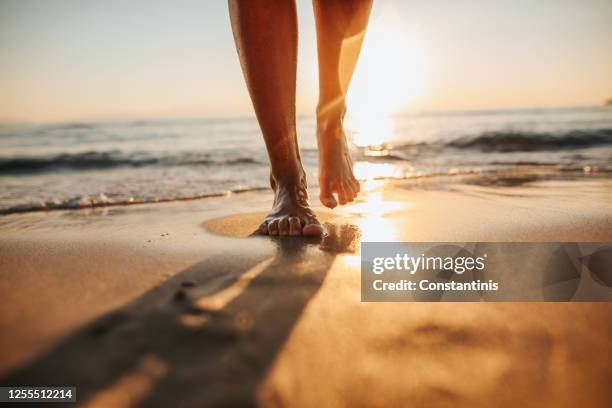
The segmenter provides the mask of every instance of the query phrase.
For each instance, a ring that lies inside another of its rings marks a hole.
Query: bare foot
[[[329,208],[334,208],[338,204],[343,205],[348,202],[352,202],[360,190],[360,184],[354,176],[352,169],[353,165],[342,124],[342,120],[319,120],[317,126],[317,135],[319,154],[319,168],[320,200],[322,204]]]
[[[323,234],[323,228],[311,209],[307,200],[308,197],[305,180],[298,182],[272,182],[272,186],[275,192],[274,204],[272,210],[266,217],[259,228],[259,232],[266,235],[297,236],[318,236]]]

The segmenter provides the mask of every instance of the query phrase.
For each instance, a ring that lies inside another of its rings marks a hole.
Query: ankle
[[[328,117],[317,120],[317,140],[320,154],[322,153],[322,149],[327,151],[326,147],[332,147],[338,145],[342,145],[346,143],[346,136],[344,131],[343,118],[342,116],[336,116],[334,117]]]
[[[321,102],[317,105],[316,114],[318,124],[337,124],[341,125],[343,120],[346,113],[346,104],[344,98],[339,98],[330,102]]]
[[[272,170],[270,177],[272,188],[276,190],[278,187],[282,187],[291,188],[295,186],[300,186],[305,188],[307,184],[306,179],[306,175],[304,170],[301,165],[296,168],[292,169],[284,169],[276,171]]]

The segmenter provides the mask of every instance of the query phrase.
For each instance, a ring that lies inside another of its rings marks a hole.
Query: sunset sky
[[[140,0],[93,1],[77,0],[0,0],[0,122],[24,121],[28,122],[253,115],[233,44],[226,1],[180,0],[176,1]],[[388,114],[404,111],[481,109],[578,105],[599,105],[612,96],[612,0],[517,0],[513,1],[467,0],[399,1],[375,0],[371,24],[349,96],[350,109],[368,109],[372,100]],[[298,113],[312,114],[317,96],[316,49],[313,14],[310,1],[298,1],[300,32],[300,58],[298,72]]]

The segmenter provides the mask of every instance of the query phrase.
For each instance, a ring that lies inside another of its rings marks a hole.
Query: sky
[[[229,116],[251,116],[253,112],[235,51],[226,2],[222,0],[0,0],[0,122],[39,122]],[[612,0],[521,0],[505,1],[483,0],[374,0],[374,7],[361,56],[349,93],[349,109],[355,111],[379,108],[384,115],[407,111],[432,111],[562,106],[599,105],[612,96]],[[317,100],[317,70],[314,19],[310,1],[297,0],[300,37],[298,73],[297,108],[299,114],[312,114]]]

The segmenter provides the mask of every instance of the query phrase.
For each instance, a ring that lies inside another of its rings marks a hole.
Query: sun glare
[[[389,163],[374,163],[366,161],[360,161],[355,163],[353,169],[355,177],[359,180],[366,181],[387,178],[401,177],[402,174],[399,168]]]
[[[379,146],[386,142],[391,142],[395,140],[395,131],[393,118],[389,116],[383,116],[367,112],[357,115],[350,115],[347,122],[347,126],[352,132],[352,142],[359,147],[375,146]]]
[[[347,95],[349,112],[348,125],[353,131],[353,142],[359,146],[381,145],[394,140],[394,124],[391,116],[407,108],[422,94],[425,83],[424,57],[415,32],[407,30],[392,7],[388,7],[373,15],[365,37],[361,54],[356,69],[355,74]]]

